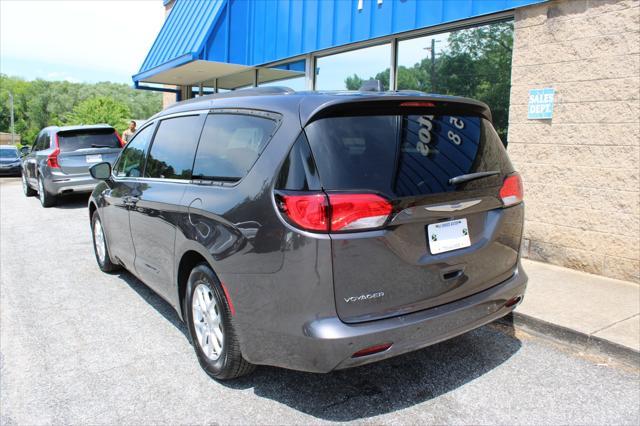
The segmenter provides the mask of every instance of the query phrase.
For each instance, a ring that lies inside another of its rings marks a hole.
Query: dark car
[[[94,177],[105,180],[94,189],[89,205],[96,259],[103,272],[125,267],[167,300],[187,323],[200,364],[213,378],[228,379],[248,373],[256,363],[312,372],[327,372],[377,361],[431,345],[466,332],[508,314],[522,300],[527,280],[519,261],[524,212],[522,185],[492,124],[488,106],[470,99],[400,93],[344,93],[294,92],[286,89],[264,88],[204,97],[177,104],[153,117],[125,147],[114,167],[102,163],[91,168]]]
[[[23,160],[22,165],[22,179],[23,189],[26,196],[32,196],[37,193],[43,207],[55,206],[58,196],[73,193],[90,193],[99,182],[92,178],[89,172],[89,167],[95,164],[103,162],[113,163],[117,158],[124,144],[117,132],[111,125],[85,125],[60,127],[52,126],[41,130]]]
[[[9,145],[0,145],[0,176],[20,176],[21,171],[21,167],[20,154],[18,150],[15,146]]]

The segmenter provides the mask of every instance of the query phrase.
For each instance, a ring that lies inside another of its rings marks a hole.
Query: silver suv
[[[85,126],[48,127],[40,131],[32,146],[26,150],[26,154],[22,162],[22,179],[23,189],[26,196],[34,196],[37,192],[43,208],[54,206],[59,195],[82,192],[89,193],[94,189],[98,181],[94,180],[89,173],[89,167],[95,164],[103,162],[113,163],[118,156],[124,144],[115,129],[108,125],[90,125]]]

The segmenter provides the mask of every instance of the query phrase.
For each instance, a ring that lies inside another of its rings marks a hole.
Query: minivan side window
[[[141,177],[144,164],[146,149],[153,133],[154,125],[152,124],[136,133],[134,137],[124,148],[114,169],[114,175],[118,177]]]
[[[271,119],[257,116],[226,113],[213,113],[207,117],[196,155],[193,170],[193,177],[206,179],[236,181],[244,177],[251,168],[266,145],[277,126],[277,122]]]
[[[145,169],[144,176],[154,178],[177,179],[190,179],[193,161],[199,136],[202,128],[202,117],[197,115],[165,119],[161,121],[150,150]]]

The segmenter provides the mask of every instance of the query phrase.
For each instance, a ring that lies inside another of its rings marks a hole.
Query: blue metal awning
[[[203,49],[216,21],[223,10],[227,0],[198,0],[180,1],[176,0],[156,39],[137,74],[132,77],[135,82],[144,81],[152,81],[151,77],[165,71],[198,59],[199,54]]]

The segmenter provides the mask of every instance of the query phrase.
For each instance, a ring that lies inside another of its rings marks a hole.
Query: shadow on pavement
[[[57,198],[56,205],[51,208],[64,209],[72,209],[87,208],[90,193],[80,193],[78,194],[73,194],[61,196]]]
[[[507,360],[521,348],[521,342],[508,333],[493,325],[489,325],[445,342],[411,353],[377,363],[346,370],[335,371],[325,375],[298,372],[269,367],[258,368],[252,375],[230,382],[220,382],[224,386],[234,389],[252,389],[257,396],[268,398],[320,419],[334,421],[350,421],[389,413],[419,404],[447,393],[487,373]]]
[[[241,390],[252,389],[257,396],[279,402],[299,411],[323,420],[338,421],[350,421],[389,413],[416,405],[443,395],[472,381],[491,371],[506,361],[520,349],[521,343],[514,335],[513,326],[507,318],[499,323],[494,323],[449,340],[418,351],[373,364],[325,374],[306,373],[272,367],[260,366],[252,374],[232,381],[218,382],[227,388]],[[124,271],[117,275],[160,313],[190,341],[187,329],[173,308],[163,299],[128,272]]]
[[[116,273],[117,276],[124,281],[141,297],[154,308],[168,321],[182,333],[189,342],[190,340],[186,325],[181,320],[172,306],[147,286],[126,270],[123,270]]]

